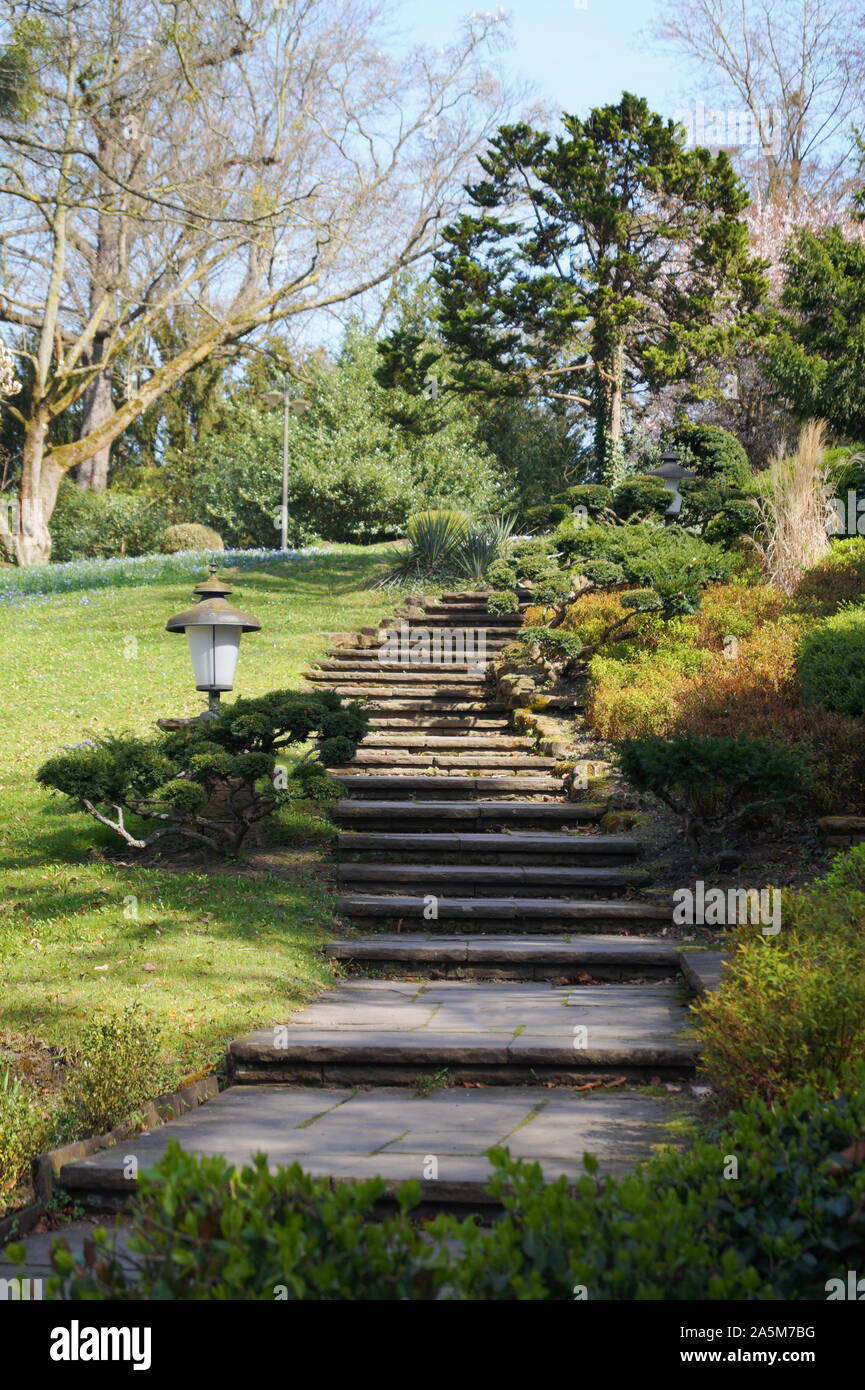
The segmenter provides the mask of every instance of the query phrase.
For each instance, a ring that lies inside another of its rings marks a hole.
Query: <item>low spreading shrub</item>
[[[681,818],[687,838],[697,845],[706,833],[728,831],[747,817],[784,804],[802,793],[805,779],[800,763],[793,753],[765,741],[743,738],[732,739],[692,736],[667,739],[656,736],[625,740],[618,749],[622,773],[639,791],[651,793]]]
[[[493,1150],[490,1190],[503,1204],[503,1215],[488,1226],[449,1216],[422,1225],[414,1218],[422,1193],[416,1181],[397,1188],[398,1213],[375,1217],[374,1204],[386,1191],[384,1180],[335,1184],[305,1175],[298,1165],[271,1172],[263,1155],[243,1169],[231,1169],[222,1158],[193,1157],[172,1143],[152,1173],[141,1175],[128,1244],[138,1267],[133,1274],[100,1230],[77,1257],[62,1239],[55,1242],[45,1294],[51,1299],[302,1301],[531,1300],[825,1300],[865,1240],[865,1167],[848,1157],[865,1128],[865,1067],[849,1068],[836,1091],[804,1087],[775,1109],[754,1098],[685,1154],[665,1152],[619,1180],[599,1176],[597,1161],[589,1157],[574,1189],[564,1178],[546,1183],[540,1165],[514,1161],[503,1150]],[[724,1180],[730,1154],[740,1159],[737,1181]],[[20,1245],[7,1252],[14,1261],[25,1259]]]
[[[830,615],[847,603],[859,603],[865,598],[865,536],[834,541],[828,555],[805,572],[796,589],[794,597],[797,607],[817,615]]]
[[[807,1084],[830,1095],[846,1063],[865,1057],[865,963],[862,936],[854,941],[832,930],[832,914],[824,911],[817,895],[807,898],[810,915],[827,929],[798,934],[781,901],[781,932],[773,937],[755,935],[738,945],[724,971],[721,987],[693,1006],[698,1019],[703,1072],[722,1102],[736,1106],[757,1095],[771,1105],[785,1100],[798,1088]]]
[[[843,610],[821,622],[803,637],[798,658],[798,675],[805,702],[842,714],[861,716],[865,711],[865,608]]]

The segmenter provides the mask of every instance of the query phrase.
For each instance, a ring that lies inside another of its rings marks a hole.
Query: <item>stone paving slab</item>
[[[619,1064],[630,1052],[641,1065],[651,1059],[672,1065],[685,1063],[693,1056],[694,1042],[683,1034],[689,1019],[678,989],[671,985],[555,986],[549,982],[483,983],[444,980],[425,983],[407,982],[400,988],[369,981],[343,983],[287,1023],[254,1032],[232,1043],[230,1055],[237,1064],[323,1063],[343,1060],[374,1063],[501,1064],[528,1059],[560,1062]],[[586,1031],[577,1044],[574,1033],[579,1027]]]
[[[682,1114],[690,1102],[662,1091],[652,1095],[622,1090],[590,1093],[517,1087],[439,1089],[424,1097],[401,1088],[315,1090],[263,1085],[231,1088],[211,1101],[152,1132],[137,1136],[63,1168],[59,1181],[72,1190],[132,1192],[136,1184],[124,1177],[124,1163],[134,1154],[142,1172],[154,1163],[174,1137],[189,1151],[201,1155],[221,1155],[234,1164],[243,1164],[262,1151],[273,1167],[297,1161],[309,1172],[341,1179],[378,1175],[394,1182],[417,1177],[432,1200],[477,1200],[491,1169],[485,1152],[493,1146],[506,1145],[513,1155],[540,1161],[548,1177],[581,1175],[583,1152],[595,1153],[604,1172],[621,1173],[651,1154],[653,1145],[670,1141],[664,1124]],[[438,1178],[428,1178],[430,1157],[438,1161]]]

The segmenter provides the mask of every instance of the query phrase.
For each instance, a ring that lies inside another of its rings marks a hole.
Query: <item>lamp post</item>
[[[287,551],[288,515],[289,428],[289,416],[292,409],[302,411],[309,407],[310,402],[299,397],[292,401],[290,394],[290,378],[288,372],[284,370],[282,391],[273,390],[263,394],[262,399],[271,406],[283,405],[283,455],[282,478],[282,502],[280,514],[280,550]]]
[[[683,500],[679,487],[681,481],[695,478],[695,474],[681,467],[678,454],[674,451],[669,451],[662,455],[662,462],[660,467],[650,471],[648,476],[659,477],[673,496],[670,504],[665,513],[665,521],[669,524],[675,522],[681,511]]]
[[[168,632],[186,633],[197,690],[208,692],[208,703],[211,713],[217,710],[221,694],[233,688],[241,634],[259,630],[261,626],[256,617],[238,612],[225,598],[232,590],[216,576],[216,559],[211,561],[209,578],[196,586],[194,591],[199,597],[198,602],[191,608],[171,618],[165,626]]]

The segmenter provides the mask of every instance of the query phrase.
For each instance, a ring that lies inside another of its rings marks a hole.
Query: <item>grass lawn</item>
[[[16,1069],[40,1082],[49,1048],[72,1053],[84,1024],[135,1002],[162,1028],[168,1074],[174,1082],[218,1062],[228,1040],[250,1027],[276,1021],[330,977],[319,945],[331,920],[332,896],[322,881],[321,848],[329,839],[329,829],[307,819],[293,874],[157,870],[105,859],[119,849],[111,834],[36,786],[33,773],[58,748],[110,731],[149,732],[159,716],[197,714],[204,702],[193,689],[186,641],[164,631],[167,618],[190,605],[191,584],[184,582],[51,594],[0,608],[0,661],[3,671],[3,734],[0,752],[0,883],[0,1052],[18,1058]],[[392,609],[393,600],[366,586],[385,567],[387,548],[338,547],[325,554],[290,560],[262,559],[259,567],[223,571],[235,585],[233,602],[260,618],[263,631],[243,639],[236,693],[251,696],[298,684],[303,669],[327,647],[325,634],[371,624]]]

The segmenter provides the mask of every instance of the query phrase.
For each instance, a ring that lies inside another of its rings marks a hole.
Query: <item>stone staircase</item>
[[[665,1138],[663,1125],[680,1117],[697,1058],[687,1024],[687,979],[702,987],[694,959],[656,932],[671,921],[671,906],[639,896],[650,884],[634,837],[598,833],[603,805],[568,799],[553,759],[540,755],[529,737],[515,733],[471,641],[459,661],[424,660],[424,646],[485,633],[484,657],[499,653],[519,630],[517,618],[489,618],[484,593],[453,593],[411,604],[395,619],[334,648],[306,677],[311,685],[370,702],[371,728],[349,766],[332,769],[346,793],[336,807],[340,927],[327,949],[348,976],[303,1011],[231,1043],[228,1059],[229,1090],[158,1130],[63,1167],[61,1182],[91,1204],[107,1206],[129,1191],[124,1154],[151,1163],[172,1136],[201,1154],[220,1153],[239,1163],[261,1149],[274,1164],[294,1161],[333,1180],[379,1175],[393,1183],[417,1177],[430,1204],[484,1206],[491,1146],[540,1162],[546,1176],[578,1178],[584,1150],[598,1154],[603,1172],[622,1172]],[[407,651],[420,644],[421,660],[387,660],[397,629]]]

